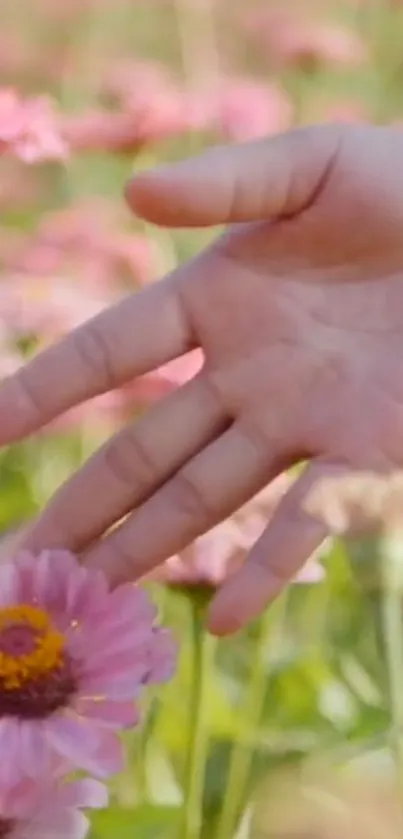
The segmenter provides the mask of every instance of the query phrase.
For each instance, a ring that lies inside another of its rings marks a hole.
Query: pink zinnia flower
[[[57,839],[84,839],[88,832],[90,826],[88,818],[81,812],[81,808],[101,809],[107,806],[108,800],[107,789],[98,781],[88,779],[73,781],[64,781],[56,776],[48,776],[43,780],[23,780],[10,789],[0,789],[0,839]],[[7,755],[3,755],[3,760],[9,759]]]
[[[21,272],[43,278],[48,278],[53,283],[53,277],[69,277],[73,282],[77,299],[88,289],[94,294],[118,294],[119,284],[146,283],[158,270],[158,250],[151,239],[141,234],[134,234],[129,228],[130,216],[121,210],[120,205],[97,198],[74,203],[66,208],[45,215],[33,233],[18,238],[8,250],[6,265],[13,272]],[[80,286],[78,291],[75,280],[79,280]],[[112,301],[104,300],[103,307]]]
[[[291,126],[292,118],[292,109],[290,101],[285,91],[275,84],[265,84],[252,79],[244,78],[234,78],[229,80],[218,90],[216,103],[217,111],[217,126],[222,135],[228,139],[241,142],[284,131]]]
[[[67,155],[67,147],[60,134],[50,99],[42,97],[24,100],[12,89],[2,89],[0,93],[0,146],[9,151],[26,163],[34,163],[45,160],[64,160]]]
[[[103,295],[97,295],[89,288],[78,288],[77,284],[59,276],[48,277],[20,274],[3,277],[0,287],[0,317],[7,326],[9,333],[15,336],[34,335],[45,341],[52,341],[102,311],[110,300]]]
[[[269,59],[273,67],[293,67],[311,70],[323,64],[342,69],[361,67],[368,59],[367,48],[356,32],[335,24],[312,19],[307,15],[290,12],[288,8],[259,12],[251,16],[248,12],[248,19],[244,23],[267,50]]]
[[[132,154],[141,149],[144,144],[145,140],[139,129],[138,125],[132,114],[124,112],[118,113],[99,108],[77,115],[65,117],[63,133],[70,147],[76,152],[111,152]]]
[[[145,684],[165,681],[174,670],[175,652],[173,642],[168,632],[156,626],[156,611],[143,590],[129,583],[110,591],[104,574],[80,566],[76,558],[67,551],[43,551],[38,557],[22,552],[13,561],[0,565],[0,752],[7,755],[7,760],[0,761],[0,788],[13,785],[25,776],[35,778],[49,771],[50,761],[56,756],[99,777],[106,777],[122,768],[122,751],[117,731],[137,725],[139,714],[134,701]]]

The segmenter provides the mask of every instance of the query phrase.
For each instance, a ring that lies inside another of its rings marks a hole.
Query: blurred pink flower
[[[271,12],[256,13],[253,17],[249,14],[246,20],[247,26],[264,47],[273,66],[295,66],[309,70],[323,63],[342,68],[360,67],[368,58],[366,46],[355,32],[336,24],[312,20],[284,9]]]
[[[56,339],[103,310],[108,302],[103,295],[96,296],[90,289],[78,288],[76,283],[57,277],[33,277],[27,273],[3,278],[0,284],[0,319],[6,324],[9,334],[16,339],[35,336],[42,342],[47,343]]]
[[[122,749],[117,733],[138,723],[139,713],[134,701],[146,683],[165,681],[174,672],[175,650],[171,636],[155,627],[156,611],[144,591],[132,584],[123,585],[110,592],[104,574],[81,567],[74,556],[65,551],[43,551],[38,557],[25,552],[17,555],[14,561],[0,564],[0,750],[8,759],[0,762],[0,789],[13,786],[25,777],[36,778],[46,774],[54,758],[62,759],[99,777],[106,777],[122,768]]]
[[[172,586],[196,586],[215,588],[220,586],[242,566],[250,549],[264,531],[279,502],[292,483],[292,479],[284,473],[230,518],[199,538],[179,554],[168,559],[151,577]],[[299,583],[315,583],[323,579],[325,570],[314,555],[293,581]]]
[[[139,141],[144,144],[189,131],[216,131],[230,139],[248,139],[288,128],[291,118],[291,106],[286,94],[279,86],[241,77],[221,80],[212,91],[186,89],[171,76],[166,68],[155,63],[125,61],[116,66],[105,81],[106,92],[117,102],[118,106],[135,118]]]
[[[194,128],[193,107],[189,107],[178,94],[170,99],[161,94],[159,98],[155,97],[145,103],[135,96],[127,105],[127,110],[120,112],[104,109],[96,109],[77,116],[65,118],[63,133],[70,147],[77,152],[103,152],[132,154],[139,151],[145,146],[179,135]]]
[[[292,106],[286,93],[276,84],[265,84],[242,78],[235,78],[222,85],[217,94],[217,125],[219,133],[226,139],[238,141],[245,141],[280,132],[289,128],[292,120]]]
[[[168,67],[157,62],[124,59],[108,69],[108,74],[104,81],[104,91],[115,103],[121,109],[130,113],[138,119],[139,125],[149,126],[152,134],[174,130],[179,123],[187,124],[186,105],[189,105],[185,88],[171,73]],[[147,129],[144,134],[149,135]]]
[[[67,147],[60,134],[55,114],[50,100],[44,97],[23,100],[13,89],[1,89],[0,94],[0,148],[10,152],[24,162],[31,164],[47,160],[65,160],[67,156]]]
[[[43,779],[30,780],[26,779],[9,789],[0,789],[0,838],[5,839],[57,839],[83,839],[87,836],[90,826],[89,820],[80,810],[85,809],[101,809],[107,806],[108,796],[106,788],[98,781],[87,779],[72,781],[64,781],[60,778],[51,775]],[[9,759],[4,754],[3,760]]]
[[[10,270],[35,275],[43,275],[49,278],[53,275],[68,276],[74,280],[80,279],[80,289],[75,285],[77,296],[83,287],[97,296],[101,293],[114,296],[119,290],[119,284],[130,283],[146,284],[156,274],[157,254],[151,238],[129,231],[128,219],[120,206],[97,198],[93,198],[46,215],[36,230],[22,241],[18,239],[15,246],[9,253],[6,264]],[[109,300],[105,297],[105,306]]]
[[[146,140],[135,117],[129,112],[116,113],[109,110],[95,109],[79,115],[65,117],[64,122],[63,134],[72,150],[76,152],[93,152],[132,153],[142,148]]]
[[[83,151],[101,151],[133,154],[146,146],[192,131],[203,129],[211,118],[211,108],[207,107],[203,97],[197,97],[170,74],[168,69],[156,63],[131,60],[122,60],[110,68],[101,83],[100,93],[113,102],[111,109],[96,107],[91,111],[65,117],[64,134],[73,149]]]
[[[129,102],[132,102],[134,97],[138,96],[138,101],[148,102],[158,92],[172,90],[173,80],[167,67],[161,63],[154,61],[141,61],[130,57],[121,59],[106,68],[103,79],[101,79],[101,92],[109,98],[120,108],[125,108]]]

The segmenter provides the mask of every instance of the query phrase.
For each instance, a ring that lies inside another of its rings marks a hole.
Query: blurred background
[[[384,0],[86,0],[1,0],[0,55],[0,310],[0,376],[16,370],[26,358],[122,296],[152,282],[203,247],[213,233],[157,230],[131,218],[123,199],[123,187],[133,170],[190,155],[213,143],[246,141],[308,123],[330,121],[400,123],[403,119],[403,1]],[[180,665],[174,681],[148,701],[141,729],[128,735],[129,767],[112,785],[112,807],[94,818],[93,839],[129,839],[271,836],[312,839],[333,834],[311,831],[303,821],[274,830],[273,802],[288,810],[296,807],[295,789],[283,799],[270,779],[293,771],[300,778],[309,762],[323,803],[323,766],[360,767],[384,780],[395,777],[390,745],[399,753],[399,704],[399,672],[391,627],[390,600],[380,577],[376,542],[325,545],[287,592],[258,622],[233,639],[218,642],[203,631],[203,611],[214,589],[244,558],[246,550],[263,528],[289,480],[285,475],[239,514],[168,562],[149,586],[180,643]],[[109,434],[194,374],[202,361],[197,352],[73,411],[32,439],[0,453],[0,527],[5,539],[43,505],[53,491]],[[394,601],[399,633],[399,596]]]

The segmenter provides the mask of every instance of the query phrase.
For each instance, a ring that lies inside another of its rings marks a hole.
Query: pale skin
[[[304,505],[308,489],[320,478],[352,468],[387,472],[403,465],[403,132],[393,129],[327,126],[301,130],[257,143],[211,150],[202,157],[134,177],[126,193],[135,214],[166,227],[228,225],[227,232],[189,264],[102,314],[39,356],[0,386],[0,443],[7,444],[35,431],[69,407],[154,368],[198,345],[205,352],[205,368],[191,381],[147,411],[142,418],[109,441],[57,493],[24,537],[24,547],[35,550],[60,545],[80,553],[85,563],[105,570],[114,583],[138,578],[237,509],[284,469],[304,459],[305,471],[283,498],[263,537],[256,543],[244,568],[219,591],[209,611],[209,629],[218,634],[232,633],[261,612],[290,580],[327,534],[324,525],[306,513]]]

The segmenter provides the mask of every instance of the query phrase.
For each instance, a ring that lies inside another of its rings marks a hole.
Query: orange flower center
[[[75,691],[76,682],[72,669],[72,663],[65,648],[65,638],[53,623],[47,612],[37,606],[27,605],[0,608],[0,717],[9,715],[27,718],[42,718],[65,705]]]
[[[63,659],[64,645],[64,637],[54,626],[45,611],[35,606],[21,605],[0,609],[0,681],[4,689],[9,690],[21,687],[28,681],[35,680],[60,667]]]

